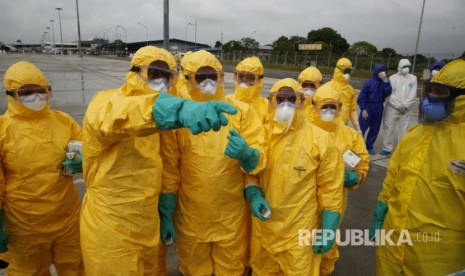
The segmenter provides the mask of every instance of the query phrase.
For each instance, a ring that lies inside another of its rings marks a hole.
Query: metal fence
[[[222,60],[238,62],[249,56],[257,55],[264,64],[280,66],[293,66],[297,68],[304,68],[311,65],[321,67],[326,67],[333,68],[341,57],[346,57],[351,61],[355,70],[372,70],[377,63],[382,63],[388,66],[389,70],[393,70],[397,71],[397,67],[400,59],[408,59],[412,64],[414,58],[413,54],[408,54],[384,55],[378,53],[366,56],[358,55],[341,55],[332,53],[298,52],[274,52],[270,54],[259,53],[252,51],[235,51],[220,53],[219,56]],[[415,72],[422,72],[423,69],[427,69],[431,63],[437,60],[444,59],[449,60],[457,58],[457,54],[449,53],[443,54],[422,54],[417,55],[415,67]]]

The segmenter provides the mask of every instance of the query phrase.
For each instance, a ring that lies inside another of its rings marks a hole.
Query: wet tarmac
[[[7,106],[7,102],[3,80],[4,73],[9,66],[21,60],[25,60],[33,63],[39,67],[52,85],[53,97],[51,103],[52,108],[63,111],[74,117],[77,122],[81,124],[88,104],[94,95],[100,90],[117,88],[123,84],[125,76],[130,66],[130,60],[85,56],[81,59],[77,56],[60,56],[36,54],[10,54],[0,56],[0,113],[3,114]],[[372,160],[367,178],[359,189],[349,193],[349,203],[341,227],[341,233],[346,229],[368,229],[371,224],[373,212],[377,197],[381,189],[389,159],[383,156],[375,155]],[[375,246],[346,246],[340,248],[340,259],[336,264],[336,269],[333,275],[375,275]],[[169,275],[178,275],[178,260],[174,248],[170,248],[168,259]],[[225,78],[226,94],[234,92],[233,76],[231,72],[227,72]],[[266,97],[271,87],[278,79],[264,78],[263,95]],[[85,184],[79,180],[75,183],[82,198],[85,192]],[[382,130],[375,145],[375,151],[381,150],[383,134]],[[416,122],[416,114],[412,114],[410,121],[412,125]],[[286,75],[286,71],[281,71],[282,77],[292,77],[292,74]],[[77,175],[76,180],[83,176]]]

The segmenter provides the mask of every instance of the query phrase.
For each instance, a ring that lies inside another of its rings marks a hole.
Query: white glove
[[[366,120],[367,120],[369,116],[368,117],[368,113],[367,110],[363,110],[362,113],[362,118]]]

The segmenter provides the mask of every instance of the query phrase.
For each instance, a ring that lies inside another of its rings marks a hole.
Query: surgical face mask
[[[289,123],[292,119],[294,115],[295,111],[295,105],[287,101],[285,101],[277,105],[277,107],[275,115],[274,120],[280,123]]]
[[[252,86],[244,82],[242,82],[238,85],[242,88],[247,89],[251,87]]]
[[[200,89],[204,94],[208,94],[211,95],[215,94],[218,84],[216,81],[210,79],[206,79],[200,83],[198,85]]]
[[[168,83],[166,79],[167,78],[159,78],[151,80],[150,79],[149,84],[150,88],[156,91],[161,92],[168,92]]]
[[[381,79],[385,79],[386,77],[386,72],[383,71],[378,73],[378,77]]]
[[[320,111],[320,115],[322,120],[328,122],[333,121],[335,117],[337,111],[334,109],[326,108],[328,109],[323,109]]]
[[[433,70],[432,69],[431,74],[432,77],[436,75],[439,71],[440,70]]]
[[[303,92],[306,97],[311,97],[309,98],[313,97],[314,93],[315,95],[316,90],[314,89],[309,88],[305,88],[304,87]]]
[[[48,94],[35,93],[27,96],[23,96],[19,97],[20,100],[22,104],[30,109],[37,111],[41,110],[42,109],[46,106],[48,98]]]
[[[447,111],[446,104],[447,106],[447,101],[430,102],[426,96],[420,103],[420,122],[426,124],[432,124],[439,123],[446,120],[447,119],[449,115]]]
[[[345,74],[343,75],[345,80],[348,81],[350,80],[350,74]]]
[[[403,73],[401,74],[407,75],[409,72],[409,67],[404,67],[406,68],[402,68],[401,72]]]

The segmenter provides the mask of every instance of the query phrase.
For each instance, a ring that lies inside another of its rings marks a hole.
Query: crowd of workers
[[[166,275],[166,246],[174,242],[180,262],[179,270],[184,275],[242,275],[250,270],[256,275],[331,275],[339,256],[335,234],[345,213],[348,193],[362,184],[369,170],[370,154],[376,154],[373,147],[382,123],[385,137],[381,154],[392,155],[383,188],[375,207],[370,236],[376,236],[380,229],[393,229],[397,239],[401,228],[413,233],[441,231],[440,242],[397,246],[387,245],[377,247],[377,275],[445,275],[465,268],[465,149],[465,60],[457,60],[432,68],[433,78],[424,84],[420,99],[419,123],[407,132],[408,120],[416,98],[417,80],[409,71],[409,60],[399,61],[399,71],[388,78],[386,66],[379,63],[357,97],[349,82],[353,64],[345,57],[337,62],[332,80],[323,85],[321,72],[314,66],[302,71],[297,80],[286,77],[273,84],[268,99],[261,96],[265,69],[257,57],[246,58],[236,65],[234,94],[225,96],[223,67],[215,56],[205,51],[189,52],[181,60],[179,72],[175,58],[164,49],[146,45],[134,54],[125,82],[120,88],[105,90],[96,94],[88,106],[82,128],[67,114],[50,108],[51,85],[36,65],[23,61],[12,65],[5,74],[4,80],[8,101],[7,111],[0,118],[0,253],[0,258],[8,262],[7,275],[47,275],[50,264],[54,264],[59,275]],[[83,172],[87,189],[81,206],[71,175],[63,175],[63,163],[76,173]],[[321,230],[312,246],[301,246],[298,239],[300,229]],[[75,159],[65,154],[69,140],[82,140],[82,152],[78,151]],[[399,126],[400,143],[394,152],[394,129]],[[357,156],[358,162],[351,166],[345,158],[346,154]],[[357,116],[357,102],[361,111]]]

